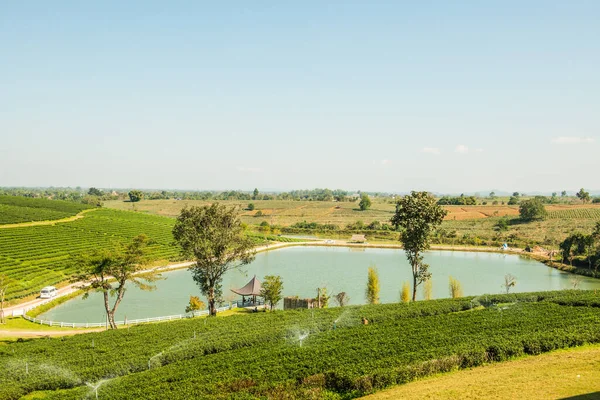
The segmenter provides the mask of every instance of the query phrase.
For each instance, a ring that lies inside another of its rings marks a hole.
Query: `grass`
[[[365,397],[364,400],[421,399],[493,399],[508,398],[547,399],[580,396],[581,400],[600,398],[600,345],[589,345],[573,349],[561,350],[537,356],[529,356],[516,360],[493,364],[462,371],[457,371],[410,383]]]
[[[69,330],[73,330],[73,328],[63,328],[37,324],[20,317],[10,317],[6,319],[7,323],[0,325],[0,330],[9,331],[14,331],[25,330],[29,331],[33,330],[40,331],[54,331]]]

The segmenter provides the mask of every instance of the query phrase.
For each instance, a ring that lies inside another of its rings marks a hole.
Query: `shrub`
[[[463,294],[461,285],[459,281],[454,278],[450,276],[449,279],[449,286],[450,296],[453,298],[458,298],[463,297]]]
[[[410,286],[408,282],[404,282],[402,286],[401,293],[401,302],[406,303],[408,303],[410,300]]]

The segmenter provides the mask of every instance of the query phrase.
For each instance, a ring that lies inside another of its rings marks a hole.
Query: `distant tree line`
[[[438,205],[477,205],[479,200],[474,196],[466,196],[463,194],[457,197],[451,197],[445,196],[439,199],[437,202]]]
[[[373,198],[382,199],[390,203],[395,203],[398,196],[391,193],[358,191],[354,192],[338,189],[333,190],[324,188],[279,192],[263,193],[256,189],[249,191],[232,190],[228,191],[197,191],[175,190],[111,189],[92,187],[61,188],[53,187],[46,188],[0,187],[0,195],[7,195],[64,200],[99,205],[104,201],[113,200],[131,200],[130,192],[136,193],[135,199],[156,200],[192,200],[215,201],[235,200],[242,201],[265,200],[314,201],[326,201],[355,202],[361,200],[361,210],[368,209]],[[532,198],[521,193],[514,192],[508,201],[501,200],[496,193],[491,192],[488,197],[481,197],[477,195],[444,196],[438,197],[437,205],[487,205],[490,199],[494,205],[502,204],[518,205],[524,197]],[[600,197],[592,197],[589,192],[582,189],[573,196],[568,196],[566,191],[559,192],[553,192],[551,196],[535,196],[542,204],[576,203],[600,203]]]

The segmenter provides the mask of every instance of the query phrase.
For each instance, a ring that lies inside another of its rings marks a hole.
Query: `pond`
[[[223,284],[224,299],[229,301],[239,299],[229,289],[243,287],[255,274],[261,282],[265,275],[281,275],[284,285],[283,296],[316,297],[317,288],[326,287],[329,295],[344,291],[350,296],[350,304],[364,304],[368,266],[375,265],[379,273],[381,303],[398,302],[402,282],[412,282],[411,271],[403,250],[398,249],[298,246],[274,250],[257,254],[255,261],[242,271],[231,271],[226,274]],[[465,296],[503,292],[504,275],[510,273],[516,277],[517,283],[511,292],[545,291],[572,288],[574,275],[550,268],[539,262],[515,255],[493,253],[449,251],[429,251],[424,258],[431,265],[433,298],[449,297],[448,281],[450,276],[460,281]],[[116,320],[163,316],[183,313],[191,295],[201,296],[188,270],[177,270],[162,274],[165,279],[157,282],[157,290],[150,292],[144,292],[130,285],[117,312]],[[100,293],[92,293],[86,301],[80,297],[68,301],[46,312],[41,318],[67,322],[102,322],[106,318]],[[580,289],[600,289],[600,280],[578,276]],[[423,297],[420,289],[418,295]]]

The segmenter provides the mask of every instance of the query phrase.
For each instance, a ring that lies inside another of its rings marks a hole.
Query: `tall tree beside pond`
[[[264,298],[265,304],[269,304],[271,312],[277,304],[282,299],[283,283],[281,276],[268,275],[264,277],[261,289],[260,296]]]
[[[417,286],[430,278],[429,265],[423,262],[423,254],[430,246],[430,237],[435,230],[442,222],[447,213],[447,211],[437,204],[435,198],[426,192],[417,192],[413,191],[410,195],[407,195],[397,201],[395,215],[391,218],[391,223],[398,229],[400,229],[400,240],[403,244],[404,249],[408,260],[411,266],[413,277],[413,287],[412,300],[416,301]]]
[[[379,304],[379,295],[380,289],[379,278],[378,273],[376,267],[372,266],[368,268],[368,278],[366,290],[366,297],[367,303],[372,304]]]
[[[156,269],[141,273],[148,264],[147,252],[148,238],[143,234],[136,237],[127,246],[118,245],[111,249],[98,250],[82,256],[77,262],[79,271],[74,280],[80,282],[85,282],[78,288],[84,291],[84,298],[88,297],[90,292],[96,291],[103,294],[104,305],[109,325],[113,329],[118,329],[115,321],[115,313],[125,294],[127,282],[130,282],[143,290],[152,290],[156,288],[152,283],[161,278]],[[115,297],[113,304],[110,304],[111,297]]]
[[[195,264],[190,267],[194,280],[208,300],[209,312],[211,316],[216,316],[216,303],[222,294],[222,280],[225,273],[231,270],[238,269],[254,260],[255,254],[253,241],[244,234],[244,230],[235,207],[229,208],[214,202],[211,206],[195,206],[182,209],[173,229],[174,240],[180,245],[182,256],[195,259]]]

